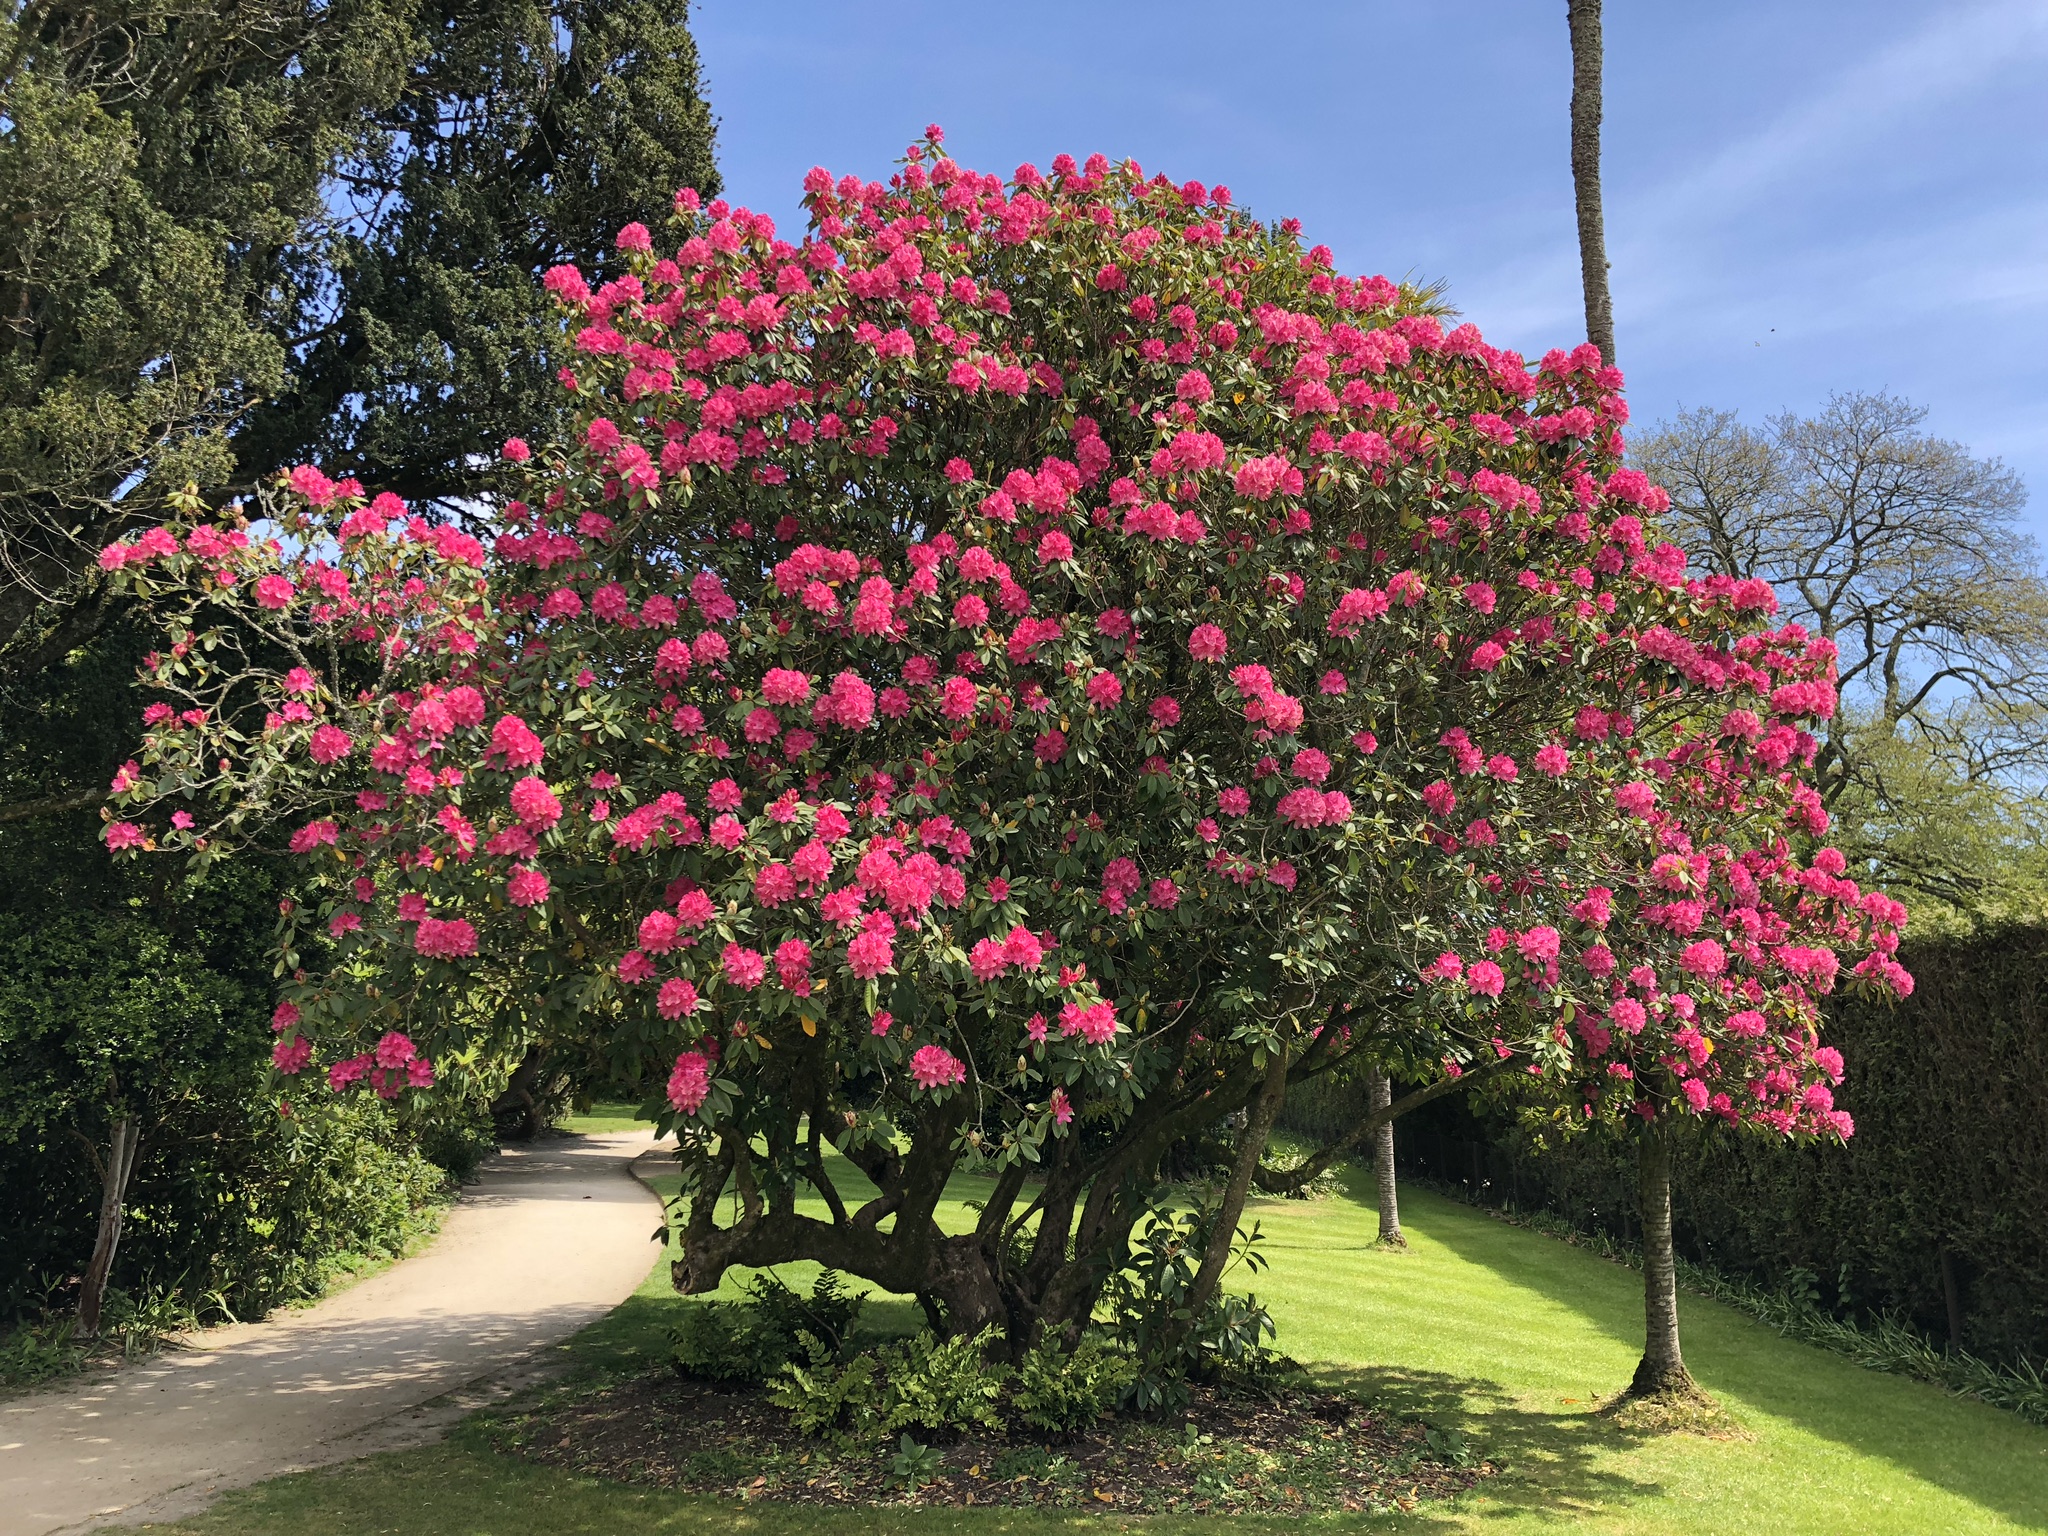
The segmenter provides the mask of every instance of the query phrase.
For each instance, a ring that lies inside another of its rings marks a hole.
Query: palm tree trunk
[[[1587,336],[1610,366],[1616,360],[1601,186],[1601,136],[1604,54],[1602,34],[1602,0],[1566,0],[1573,62],[1570,150],[1575,196]]]
[[[1407,1246],[1400,1226],[1397,1183],[1394,1158],[1394,1124],[1390,1119],[1373,1134],[1374,1160],[1378,1194],[1378,1243],[1384,1247],[1403,1248]],[[1379,1068],[1373,1067],[1368,1078],[1369,1107],[1374,1111],[1386,1109],[1392,1101],[1391,1081]]]
[[[1628,1392],[1631,1397],[1696,1394],[1698,1390],[1684,1364],[1681,1352],[1673,1242],[1669,1133],[1660,1121],[1646,1126],[1638,1141],[1640,1214],[1642,1223],[1645,1294],[1645,1351]]]
[[[114,1119],[107,1158],[100,1168],[103,1184],[103,1201],[94,1249],[81,1285],[77,1311],[79,1337],[90,1339],[97,1337],[105,1292],[110,1278],[123,1224],[125,1194],[139,1138],[134,1115],[125,1113]]]

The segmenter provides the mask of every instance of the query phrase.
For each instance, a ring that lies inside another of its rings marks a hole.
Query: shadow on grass
[[[1590,1413],[1537,1411],[1502,1383],[1392,1365],[1360,1367],[1319,1365],[1312,1368],[1319,1382],[1366,1402],[1376,1411],[1394,1419],[1419,1421],[1435,1431],[1453,1431],[1499,1471],[1476,1490],[1495,1505],[1557,1519],[1577,1519],[1624,1502],[1655,1497],[1663,1491],[1659,1483],[1615,1470],[1611,1454],[1635,1444],[1639,1438]],[[1402,1528],[1420,1530],[1465,1528],[1455,1505],[1440,1509],[1424,1504]]]
[[[1680,1303],[1686,1361],[1701,1386],[1754,1428],[1763,1414],[1914,1477],[2033,1530],[2048,1530],[2048,1432],[2006,1411],[1948,1394],[1933,1385],[1861,1367],[1844,1357],[1785,1337],[1744,1313],[1704,1297],[1685,1292]],[[1642,1339],[1640,1273],[1569,1245],[1510,1225],[1481,1210],[1443,1200],[1426,1221],[1428,1236],[1463,1260],[1570,1307],[1588,1327],[1635,1349]],[[1609,1421],[1606,1432],[1619,1438],[1625,1433]]]

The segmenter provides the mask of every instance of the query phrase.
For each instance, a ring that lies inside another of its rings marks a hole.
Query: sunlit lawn
[[[1635,1273],[1423,1192],[1403,1198],[1410,1252],[1378,1251],[1367,1181],[1329,1200],[1257,1204],[1274,1267],[1255,1284],[1278,1320],[1285,1349],[1390,1411],[1458,1429],[1506,1471],[1460,1502],[1378,1521],[1344,1516],[1306,1522],[1340,1530],[1500,1532],[1983,1532],[2048,1530],[2048,1434],[2015,1417],[1784,1339],[1744,1316],[1695,1297],[1685,1301],[1686,1355],[1697,1377],[1750,1431],[1750,1439],[1630,1435],[1593,1411],[1632,1372],[1640,1339],[1640,1284]],[[192,1533],[334,1532],[341,1536],[636,1536],[640,1533],[977,1533],[1147,1529],[1187,1533],[1281,1529],[1283,1522],[961,1511],[829,1512],[732,1503],[591,1481],[501,1458],[473,1426],[435,1447],[374,1458],[337,1471],[284,1478],[229,1497],[212,1513],[175,1529]],[[607,1372],[664,1357],[663,1321],[685,1303],[669,1292],[664,1262],[635,1297],[568,1347],[581,1367]],[[777,1272],[802,1285],[815,1270],[794,1264]],[[974,1199],[984,1186],[963,1180],[955,1195]],[[908,1303],[876,1312],[914,1318]],[[859,1179],[841,1164],[849,1197]]]

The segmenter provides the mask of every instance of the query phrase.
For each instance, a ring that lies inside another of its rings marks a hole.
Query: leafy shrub
[[[749,1284],[750,1300],[738,1303],[708,1302],[689,1308],[670,1332],[676,1365],[688,1375],[714,1381],[764,1382],[775,1376],[786,1366],[801,1363],[817,1368],[838,1362],[867,1297],[846,1291],[837,1272],[824,1271],[806,1298],[771,1274],[757,1275]]]
[[[115,1108],[135,1115],[140,1134],[111,1287],[145,1312],[169,1307],[201,1321],[259,1316],[275,1305],[317,1294],[336,1271],[401,1251],[431,1226],[444,1175],[416,1150],[412,1127],[393,1106],[374,1100],[340,1101],[323,1088],[282,1098],[260,1054],[271,1039],[267,947],[280,891],[267,867],[255,861],[214,869],[204,879],[153,891],[97,856],[91,835],[7,828],[0,852],[19,885],[0,894],[0,1260],[0,1319],[27,1322],[68,1307],[94,1242],[103,1189],[79,1136],[102,1146]]]
[[[1061,1351],[1056,1340],[1047,1337],[1025,1355],[1017,1366],[1010,1400],[1016,1419],[1046,1439],[1067,1440],[1090,1427],[1106,1411],[1113,1406],[1137,1374],[1133,1358],[1096,1334],[1088,1334],[1072,1352]]]
[[[803,1435],[830,1438],[849,1443],[885,1430],[886,1414],[877,1411],[882,1397],[876,1381],[877,1357],[863,1354],[838,1367],[826,1362],[813,1365],[789,1364],[769,1388],[768,1399],[789,1414],[793,1426]]]
[[[997,1405],[1010,1367],[988,1362],[984,1356],[998,1332],[993,1328],[940,1341],[930,1334],[920,1334],[890,1347],[883,1356],[884,1400],[888,1431],[920,1428],[935,1436],[954,1436],[973,1429],[993,1429],[1001,1423]]]
[[[1269,1313],[1252,1297],[1216,1292],[1196,1316],[1190,1310],[1190,1295],[1216,1220],[1216,1211],[1200,1203],[1191,1209],[1155,1208],[1134,1245],[1132,1255],[1107,1288],[1106,1303],[1115,1335],[1132,1346],[1137,1368],[1120,1390],[1120,1404],[1144,1413],[1165,1413],[1186,1404],[1190,1379],[1207,1382],[1234,1381],[1259,1387],[1283,1362],[1267,1343],[1276,1331]],[[1255,1223],[1251,1232],[1237,1231],[1231,1264],[1256,1274],[1268,1262],[1255,1248],[1262,1238]]]
[[[941,1340],[928,1332],[900,1340],[834,1367],[820,1353],[806,1364],[791,1363],[769,1390],[770,1400],[789,1413],[799,1432],[857,1442],[917,1429],[932,1439],[954,1438],[971,1430],[993,1430],[1001,1426],[1000,1399],[1011,1369],[984,1358],[997,1332],[991,1328],[974,1335]]]
[[[867,1299],[866,1293],[846,1290],[842,1275],[827,1269],[816,1278],[808,1297],[802,1296],[771,1273],[757,1275],[748,1285],[753,1297],[752,1307],[764,1332],[781,1334],[796,1344],[802,1335],[810,1335],[832,1358],[841,1356]],[[795,1350],[786,1358],[797,1358]]]
[[[680,1321],[668,1330],[674,1349],[674,1364],[686,1375],[709,1381],[757,1382],[766,1379],[788,1362],[790,1340],[784,1335],[766,1333],[747,1304],[712,1301],[691,1306],[683,1311]]]

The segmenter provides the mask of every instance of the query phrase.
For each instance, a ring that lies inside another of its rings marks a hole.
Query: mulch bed
[[[1377,1415],[1346,1398],[1298,1390],[1272,1402],[1199,1390],[1183,1415],[1163,1422],[1111,1419],[1068,1444],[1044,1445],[1020,1438],[970,1437],[939,1449],[935,1479],[913,1490],[889,1484],[894,1442],[848,1451],[798,1435],[759,1391],[695,1381],[664,1370],[508,1418],[499,1429],[504,1448],[534,1461],[596,1477],[739,1498],[835,1506],[886,1504],[1084,1507],[1133,1513],[1382,1511],[1455,1495],[1496,1471],[1455,1438]]]

